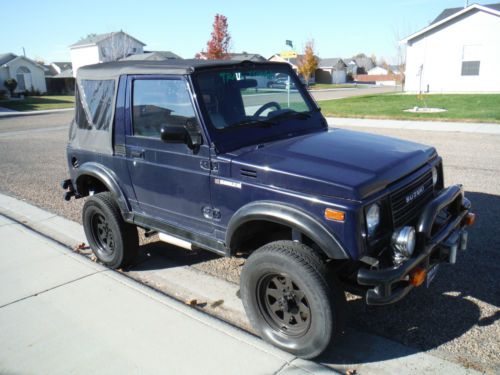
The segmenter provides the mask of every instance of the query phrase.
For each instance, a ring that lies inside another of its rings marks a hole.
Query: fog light
[[[415,248],[416,238],[415,233],[415,229],[410,226],[406,226],[393,233],[391,244],[393,249],[393,261],[395,265],[399,265],[403,262],[411,257]]]

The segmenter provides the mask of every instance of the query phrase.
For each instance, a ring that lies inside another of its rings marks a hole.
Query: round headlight
[[[411,257],[414,251],[416,242],[416,238],[415,229],[410,226],[405,226],[393,234],[392,239],[393,255],[393,259],[395,264],[399,264]]]
[[[380,222],[380,209],[379,205],[375,203],[370,206],[366,212],[366,219],[368,234],[370,236],[372,236],[375,232]]]
[[[432,177],[433,185],[437,185],[436,184],[438,180],[438,172],[436,167],[433,167],[432,170]]]

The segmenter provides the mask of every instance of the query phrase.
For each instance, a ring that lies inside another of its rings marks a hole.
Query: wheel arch
[[[127,198],[119,184],[118,179],[114,172],[102,165],[94,162],[88,162],[83,164],[78,168],[76,177],[75,178],[75,186],[77,191],[80,196],[85,196],[89,195],[89,184],[91,185],[95,183],[95,187],[97,188],[97,192],[104,191],[109,191],[115,200],[122,214],[126,215],[130,213],[131,211]]]
[[[259,201],[250,203],[240,208],[233,216],[229,222],[226,234],[226,244],[230,254],[234,254],[243,228],[250,223],[266,222],[281,225],[297,231],[306,236],[319,246],[321,250],[328,258],[335,259],[350,259],[349,255],[334,236],[318,221],[308,214],[297,208],[277,202],[269,201]]]

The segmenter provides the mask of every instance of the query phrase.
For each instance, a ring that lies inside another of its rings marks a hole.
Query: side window
[[[81,80],[77,88],[76,97],[76,121],[80,129],[92,129],[93,126],[97,130],[107,130],[110,126],[112,114],[112,108],[114,93],[114,80]]]
[[[185,80],[175,79],[138,79],[133,81],[133,129],[134,135],[147,137],[160,138],[161,128],[166,125],[185,126],[191,131],[199,129]]]

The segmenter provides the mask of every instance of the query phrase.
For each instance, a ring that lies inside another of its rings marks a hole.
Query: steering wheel
[[[272,101],[273,102],[269,102],[261,106],[254,114],[254,116],[259,116],[265,111],[270,108],[276,108],[276,110],[281,110],[281,107],[279,103]]]

